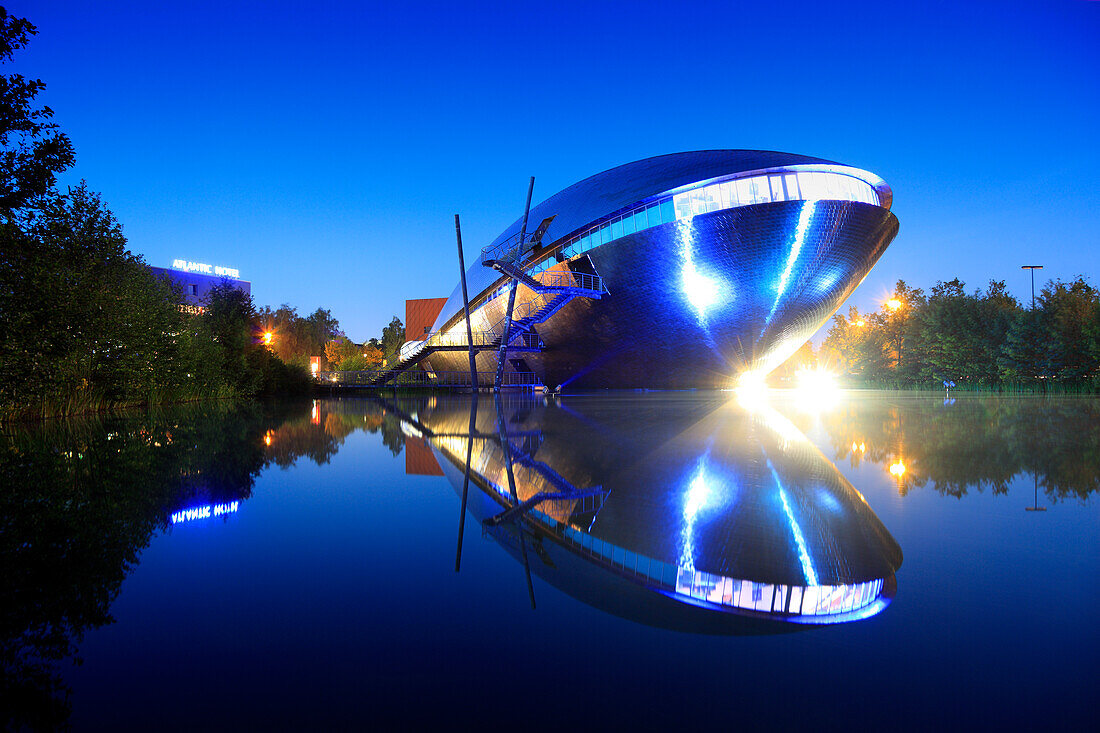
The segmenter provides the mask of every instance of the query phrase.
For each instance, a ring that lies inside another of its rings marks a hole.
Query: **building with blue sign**
[[[175,260],[171,268],[152,267],[148,268],[158,277],[167,280],[182,290],[184,308],[197,311],[204,305],[211,289],[217,285],[228,284],[246,294],[251,295],[251,282],[240,279],[239,269],[181,260]]]
[[[530,210],[530,238],[521,238],[519,219],[501,234],[467,272],[474,340],[505,336],[509,288],[518,283],[504,371],[534,373],[546,386],[671,388],[727,386],[746,370],[766,374],[787,359],[832,315],[862,281],[898,232],[899,222],[891,212],[892,191],[877,174],[831,161],[781,152],[740,150],[712,150],[664,155],[619,166],[572,185]],[[461,290],[456,286],[419,350],[415,344],[405,351],[431,373],[469,371],[466,353],[431,346],[467,340]],[[485,347],[476,355],[478,373],[495,373],[499,352]]]

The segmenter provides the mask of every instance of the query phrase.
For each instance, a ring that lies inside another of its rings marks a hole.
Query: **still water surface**
[[[1085,725],[1097,683],[1100,552],[1100,402],[1089,399],[849,393],[826,405],[780,392],[751,402],[727,393],[633,394],[565,397],[338,399],[288,404],[190,407],[122,418],[55,423],[2,435],[3,706],[9,723],[105,729],[355,726],[398,721],[521,726],[766,723],[781,728]]]

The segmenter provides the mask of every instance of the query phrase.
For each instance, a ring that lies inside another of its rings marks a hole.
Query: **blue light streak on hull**
[[[522,354],[523,360],[550,387],[569,383],[571,388],[725,388],[738,373],[747,368],[769,371],[788,357],[825,322],[858,286],[898,231],[898,221],[888,210],[868,204],[839,201],[788,201],[722,210],[646,229],[589,250],[587,256],[610,292],[598,301],[576,298],[536,329],[546,346],[541,353]],[[690,272],[719,284],[717,294],[707,294],[705,309],[684,295],[685,250],[690,252]],[[437,353],[427,360],[436,371],[460,371],[469,369],[465,353]],[[507,299],[497,298],[484,306],[489,324],[498,321]],[[495,371],[496,353],[484,352],[478,356],[478,371]],[[773,283],[784,283],[779,300]],[[793,240],[802,241],[792,259]]]
[[[767,464],[777,486],[782,506],[796,544],[799,558],[807,585],[814,586],[819,585],[817,574],[814,568],[801,528],[794,516],[787,493],[772,463],[768,459]]]

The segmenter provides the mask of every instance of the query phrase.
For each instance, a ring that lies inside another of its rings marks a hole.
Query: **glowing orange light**
[[[270,446],[272,443],[272,433],[270,430],[265,433],[264,442],[266,446]]]
[[[860,327],[864,327],[865,325],[865,319],[861,319],[856,322],[856,326]]]
[[[273,338],[273,334],[269,330],[263,334],[262,340],[265,345],[271,345]]]
[[[896,311],[901,308],[903,304],[898,298],[892,298],[887,300],[885,304],[890,310]]]
[[[889,470],[890,474],[900,479],[906,472],[906,467],[900,459],[889,466]]]
[[[859,444],[859,449],[861,453],[865,452],[866,448],[865,443],[860,442],[862,443]]]
[[[858,450],[858,448],[857,444],[853,442],[851,448],[852,451],[854,452]]]

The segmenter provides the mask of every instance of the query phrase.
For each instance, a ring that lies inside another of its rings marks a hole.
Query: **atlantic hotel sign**
[[[188,261],[181,259],[175,259],[172,264],[172,268],[178,270],[185,272],[240,279],[239,269]]]

